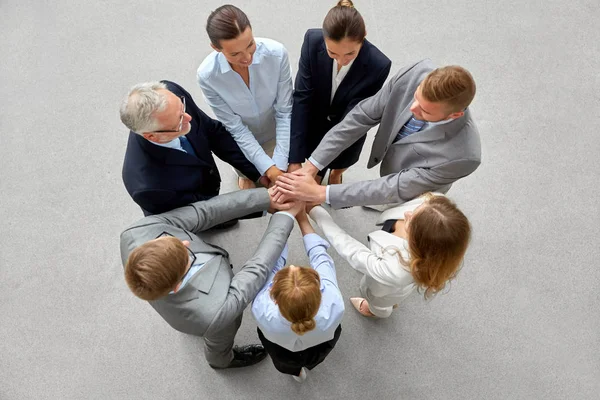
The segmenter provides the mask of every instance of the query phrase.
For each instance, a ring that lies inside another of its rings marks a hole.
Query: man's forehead
[[[165,98],[167,105],[161,113],[169,114],[176,114],[180,113],[181,107],[181,100],[174,94],[168,90],[160,89],[156,91]]]
[[[166,89],[158,89],[157,92],[158,93],[161,95],[170,103],[173,97],[176,97],[172,92]]]

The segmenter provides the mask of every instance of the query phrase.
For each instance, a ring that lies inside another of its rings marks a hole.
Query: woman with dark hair
[[[458,272],[470,240],[471,229],[467,218],[447,197],[438,193],[426,193],[420,197],[384,211],[378,220],[378,224],[383,224],[383,229],[368,234],[369,247],[354,239],[339,227],[323,207],[317,206],[310,211],[310,217],[315,220],[335,249],[353,268],[364,274],[360,284],[361,297],[354,297],[350,299],[354,307],[364,316],[385,318],[390,316],[394,308],[417,288],[423,290],[425,298],[429,298],[442,291],[447,282],[455,277]]]
[[[344,311],[344,302],[338,286],[334,262],[327,253],[328,243],[315,233],[306,215],[303,211],[297,215],[298,224],[301,230],[306,251],[310,261],[310,267],[285,266],[287,255],[287,247],[269,276],[264,287],[257,295],[252,306],[252,312],[257,322],[259,338],[277,370],[283,373],[292,375],[295,380],[301,382],[306,379],[308,369],[312,369],[322,362],[334,347],[341,334],[341,322]]]
[[[364,20],[350,0],[342,0],[328,12],[323,23],[323,29],[310,29],[305,33],[295,84],[292,114],[290,155],[289,153],[290,172],[300,168],[305,159],[313,152],[327,132],[344,118],[347,113],[357,104],[364,99],[375,95],[382,87],[390,71],[391,61],[376,47],[367,40]],[[329,184],[342,183],[342,173],[358,161],[366,136],[364,136],[343,152],[329,165],[323,167],[317,176],[319,183],[323,178],[330,168]]]
[[[246,157],[257,169],[262,176],[261,182],[265,183],[272,182],[288,168],[290,125],[292,101],[292,82],[287,50],[282,44],[270,39],[255,38],[248,18],[243,11],[232,5],[224,5],[212,12],[207,21],[206,29],[214,51],[206,57],[199,67],[197,73],[197,79],[207,102],[213,110],[218,120],[222,122],[235,140]],[[238,184],[242,189],[254,187],[254,183],[236,170],[239,177]]]

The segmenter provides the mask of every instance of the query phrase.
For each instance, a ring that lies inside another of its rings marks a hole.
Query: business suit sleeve
[[[292,108],[292,86],[291,69],[287,50],[282,46],[282,54],[279,80],[277,86],[277,94],[274,105],[276,126],[276,144],[273,155],[273,161],[278,168],[283,171],[287,171],[290,145],[290,131]]]
[[[257,212],[267,210],[270,204],[270,198],[267,189],[251,189],[220,195],[212,198],[208,200],[196,202],[186,206],[158,215],[151,217],[162,223],[165,223],[195,233],[201,232],[221,223]]]
[[[308,30],[304,37],[304,41],[302,45],[298,71],[296,77],[293,95],[293,102],[291,122],[290,144],[289,163],[303,163],[305,160],[308,123],[311,113],[311,108],[313,92],[313,83],[310,64],[309,41],[309,34]]]
[[[393,82],[391,81],[386,85],[373,96],[363,100],[346,115],[343,120],[332,128],[324,137],[318,146],[312,154],[311,158],[321,165],[328,165],[343,151],[367,133],[370,128],[378,124],[381,120],[386,105],[389,100],[393,87]]]
[[[247,159],[255,166],[260,174],[263,176],[266,170],[275,164],[262,148],[250,130],[243,122],[240,116],[234,112],[231,108],[203,77],[198,74],[198,82],[201,88],[207,103],[212,109],[218,120],[223,123],[242,151]]]
[[[398,261],[394,260],[395,255],[391,254],[385,257],[380,257],[375,254],[366,246],[349,235],[336,224],[331,217],[323,207],[317,206],[312,209],[309,216],[316,222],[332,245],[341,256],[355,269],[360,272],[369,276],[383,284],[390,284],[394,282],[389,271],[392,269],[399,268]]]
[[[174,208],[183,206],[195,202],[209,199],[214,196],[200,196],[193,193],[187,193],[177,192],[170,190],[152,189],[154,190],[147,190],[134,192],[132,195],[133,200],[145,211],[145,215],[150,215],[163,213],[171,210]]]
[[[240,315],[263,287],[267,279],[283,250],[294,224],[293,219],[286,215],[280,214],[273,214],[268,227],[255,253],[233,277],[225,301],[215,316],[205,336],[209,337],[220,329],[223,325],[227,325]]]
[[[203,113],[203,123],[207,130],[207,135],[212,152],[222,160],[240,171],[251,180],[256,181],[260,178],[260,174],[254,165],[247,159],[234,139],[222,123],[207,116]]]
[[[392,174],[373,180],[329,186],[329,200],[332,207],[337,208],[352,206],[389,204],[408,201],[426,192],[438,191],[445,186],[451,184],[457,180],[470,174],[479,166],[480,161],[475,159],[459,159],[431,168],[413,168],[402,171],[396,174]]]

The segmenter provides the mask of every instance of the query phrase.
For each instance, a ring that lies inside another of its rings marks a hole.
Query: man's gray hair
[[[138,84],[132,87],[122,103],[120,110],[120,117],[123,124],[132,131],[139,134],[154,131],[160,129],[153,116],[153,113],[163,111],[167,105],[167,100],[165,96],[156,91],[162,89],[168,90],[166,84],[157,81],[155,82],[149,82]]]

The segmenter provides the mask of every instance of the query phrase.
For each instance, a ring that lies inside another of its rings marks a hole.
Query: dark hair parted
[[[250,22],[246,14],[238,8],[229,4],[221,6],[212,12],[207,19],[206,30],[211,42],[216,48],[221,49],[220,41],[235,39],[248,28],[252,28]]]
[[[340,0],[335,7],[330,10],[324,19],[322,29],[325,37],[337,42],[347,38],[353,41],[362,42],[366,36],[366,28],[365,23],[361,15],[354,6],[351,0]]]

